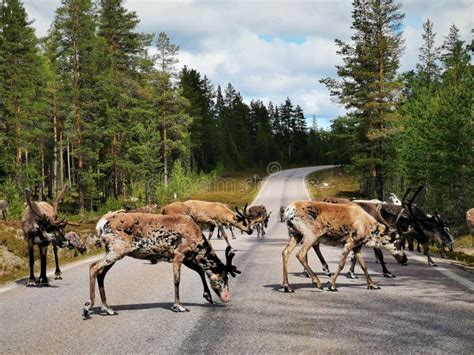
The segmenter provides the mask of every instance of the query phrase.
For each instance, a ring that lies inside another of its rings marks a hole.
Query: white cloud
[[[215,85],[231,83],[248,101],[252,98],[281,103],[288,95],[295,104],[301,104],[308,118],[314,114],[326,121],[342,113],[342,109],[331,101],[326,88],[317,81],[324,76],[335,76],[335,64],[340,63],[340,58],[336,55],[335,38],[349,40],[351,33],[351,1],[347,0],[252,0],[210,0],[206,1],[190,0],[127,0],[124,5],[129,9],[135,11],[141,20],[138,30],[146,32],[167,32],[171,40],[181,46],[180,63],[196,69],[208,76]],[[403,71],[413,68],[418,59],[418,49],[421,44],[421,23],[429,18],[433,21],[439,45],[452,24],[456,23],[464,40],[470,41],[473,15],[473,4],[471,0],[404,0],[402,9],[407,15],[404,32],[406,50],[401,62]],[[55,8],[60,6],[60,0],[24,0],[30,18],[34,18],[38,35],[45,35],[54,17]],[[290,37],[296,37],[303,40],[294,42],[285,40]]]

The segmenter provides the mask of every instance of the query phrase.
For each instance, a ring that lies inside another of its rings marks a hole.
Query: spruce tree
[[[330,93],[351,112],[347,113],[354,121],[354,125],[358,127],[358,139],[359,145],[357,153],[352,157],[353,162],[367,183],[368,191],[383,200],[384,194],[384,169],[388,154],[387,144],[391,135],[394,131],[394,121],[398,120],[397,109],[399,105],[401,85],[396,76],[403,47],[401,24],[404,14],[400,12],[401,4],[397,4],[395,0],[353,0],[352,26],[354,33],[349,44],[337,39],[338,54],[342,56],[344,64],[337,67],[337,74],[342,80],[338,82],[334,79],[328,78],[321,80],[330,89]]]

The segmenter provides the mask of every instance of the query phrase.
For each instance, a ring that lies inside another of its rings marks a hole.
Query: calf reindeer
[[[110,212],[102,217],[97,224],[96,231],[106,248],[106,253],[104,258],[91,264],[89,277],[90,299],[85,304],[83,311],[84,320],[88,317],[91,308],[95,303],[95,284],[97,278],[102,304],[101,311],[109,315],[116,314],[107,303],[104,285],[104,280],[107,273],[116,262],[126,256],[141,259],[171,261],[173,265],[175,300],[171,310],[177,312],[189,311],[181,303],[179,295],[180,275],[182,264],[197,272],[198,272],[207,289],[204,274],[208,276],[212,288],[225,304],[230,300],[230,295],[228,283],[228,275],[234,277],[240,272],[232,263],[233,254],[228,246],[226,253],[227,263],[224,265],[217,256],[209,243],[203,236],[199,227],[189,216],[179,215],[160,215],[136,213]]]
[[[249,234],[253,233],[252,232],[251,218],[247,212],[247,204],[241,212],[236,206],[235,208],[235,212],[222,203],[193,200],[189,200],[184,202],[175,202],[165,206],[162,211],[162,215],[172,215],[181,214],[190,216],[202,228],[206,227],[210,228],[209,239],[211,238],[215,227],[217,227],[224,238],[228,246],[230,246],[227,235],[225,232],[223,227],[235,227]]]
[[[309,250],[319,245],[320,240],[323,236],[328,239],[339,242],[344,245],[338,268],[327,284],[329,290],[336,291],[336,279],[343,268],[348,254],[353,251],[366,277],[369,290],[381,288],[370,279],[361,250],[362,245],[373,247],[382,247],[389,251],[400,263],[405,263],[407,259],[404,253],[396,249],[395,244],[398,238],[397,232],[387,233],[386,227],[378,222],[358,206],[351,204],[335,204],[312,201],[295,201],[286,208],[284,215],[289,231],[290,239],[282,253],[283,263],[283,287],[286,292],[294,292],[290,286],[288,280],[287,264],[289,256],[299,242],[303,244],[296,256],[309,273],[314,285],[322,290],[322,285],[318,277],[309,266],[307,256]]]
[[[0,200],[0,210],[5,221],[7,220],[8,210],[9,205],[8,204],[6,200]]]

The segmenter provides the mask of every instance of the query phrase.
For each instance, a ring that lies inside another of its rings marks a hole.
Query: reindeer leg
[[[383,271],[383,276],[389,278],[395,278],[396,276],[389,271],[384,261],[384,257],[382,252],[380,248],[374,248],[374,252],[376,257],[379,261],[382,267]]]
[[[331,280],[326,283],[326,285],[330,291],[337,291],[336,284],[336,280],[339,274],[342,270],[344,268],[347,257],[350,252],[353,248],[353,244],[349,242],[344,245],[344,246],[342,254],[339,262],[338,267],[335,273],[332,277]]]
[[[62,273],[59,267],[58,252],[58,247],[55,245],[53,245],[53,249],[55,260],[55,264],[56,268],[55,273],[55,280],[61,280],[62,278]]]
[[[428,261],[428,265],[431,266],[438,266],[433,260],[429,252],[429,243],[427,242],[423,244],[424,254],[425,255],[427,256]]]
[[[329,267],[322,254],[320,248],[320,244],[318,243],[317,245],[313,246],[313,248],[315,251],[318,257],[321,262],[323,267],[323,271],[325,272],[327,276],[331,276],[331,271],[330,273]]]
[[[196,271],[199,275],[201,278],[204,290],[203,297],[205,299],[210,303],[213,304],[214,302],[213,303],[211,292],[207,284],[207,283],[203,269],[196,264],[190,260],[187,260],[183,262],[183,264],[192,270]]]
[[[356,279],[359,277],[354,274],[355,270],[356,258],[355,254],[354,254],[351,259],[351,265],[350,270],[346,273],[346,277],[352,279]]]
[[[372,280],[369,274],[366,266],[365,261],[361,252],[361,246],[358,247],[354,249],[355,256],[364,273],[365,274],[368,286],[367,288],[370,289],[380,289],[380,286],[376,285]]]
[[[175,312],[187,312],[190,310],[181,305],[179,294],[180,274],[181,268],[182,262],[183,264],[184,256],[181,254],[177,254],[174,259],[173,262],[174,285],[175,293],[175,300],[174,304],[171,309]]]
[[[29,278],[26,286],[29,287],[35,287],[36,285],[36,280],[34,274],[34,244],[30,241],[28,241],[29,262],[30,273],[30,277]]]
[[[233,227],[231,226],[229,226],[230,232],[231,230],[232,239],[236,239],[236,238],[233,231]]]
[[[288,280],[288,274],[287,267],[288,259],[290,255],[296,246],[297,245],[297,241],[295,237],[290,233],[290,239],[286,247],[285,248],[282,252],[283,264],[283,281],[282,288],[283,286],[285,292],[294,292],[294,291],[290,286]]]
[[[210,225],[209,227],[209,231],[208,240],[211,240],[212,237],[214,232],[215,227],[214,225]],[[219,236],[218,237],[219,239]]]
[[[310,268],[307,257],[308,251],[313,247],[312,243],[305,243],[300,249],[296,255],[298,259],[309,274],[312,280],[313,285],[319,289],[323,289],[323,288],[319,279],[312,269]]]
[[[40,255],[41,267],[40,276],[39,280],[40,286],[48,287],[50,286],[49,281],[46,274],[47,258],[47,251],[48,245],[39,245]]]
[[[111,268],[114,264],[115,263],[113,263],[104,267],[102,271],[97,274],[97,278],[99,289],[102,304],[101,308],[101,312],[105,313],[108,315],[113,315],[118,314],[114,311],[113,311],[107,303],[106,295],[105,293],[104,280],[107,273]]]
[[[89,301],[85,302],[83,310],[83,319],[87,319],[89,315],[90,309],[94,306],[95,302],[95,282],[98,274],[102,272],[109,265],[111,265],[122,258],[126,254],[119,253],[112,251],[108,251],[104,258],[95,262],[90,265],[89,276],[89,291],[90,289]],[[103,281],[105,275],[104,273],[102,280],[102,288],[104,288]],[[105,292],[104,290],[100,293],[102,298],[102,292],[105,299]],[[107,306],[108,310],[113,311],[110,307]]]
[[[218,228],[220,230],[221,234],[224,238],[228,246],[230,246],[232,248],[228,240],[227,234],[225,232],[223,226],[219,225]]]

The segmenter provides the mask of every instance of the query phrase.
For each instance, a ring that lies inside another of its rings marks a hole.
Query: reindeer
[[[440,215],[436,212],[432,215],[427,214],[419,207],[413,204],[413,201],[423,188],[423,186],[420,186],[408,203],[404,200],[411,190],[412,189],[408,189],[403,199],[402,205],[408,213],[414,231],[411,235],[411,241],[409,238],[409,249],[413,251],[413,239],[417,240],[418,244],[423,246],[424,252],[428,260],[428,265],[433,266],[438,266],[432,259],[429,252],[429,244],[430,240],[437,242],[440,246],[441,250],[441,257],[444,257],[444,249],[446,246],[449,250],[453,250],[453,238],[446,223],[442,220]],[[402,238],[402,247],[405,244]]]
[[[228,246],[230,246],[227,235],[224,230],[223,226],[227,227],[232,226],[246,232],[250,235],[252,232],[251,218],[247,213],[247,204],[241,212],[236,206],[234,212],[223,203],[201,201],[197,200],[189,200],[184,202],[175,202],[165,206],[162,211],[162,215],[182,214],[191,216],[196,223],[202,227],[207,226],[207,227],[212,226],[217,227],[224,238]],[[210,229],[209,240],[212,236],[213,228],[211,227]]]
[[[474,208],[472,208],[466,212],[466,221],[469,231],[470,234],[474,236]]]
[[[104,285],[104,280],[107,273],[114,264],[125,256],[141,259],[157,259],[172,262],[173,266],[175,299],[171,309],[176,312],[184,312],[189,311],[181,304],[179,295],[180,273],[182,264],[199,273],[209,294],[205,298],[212,303],[210,292],[205,281],[204,273],[210,279],[211,286],[224,304],[230,300],[230,295],[228,283],[228,275],[234,277],[241,272],[231,263],[235,254],[230,252],[230,246],[226,250],[226,265],[222,263],[209,243],[203,236],[199,226],[189,216],[181,215],[161,215],[137,213],[110,212],[102,217],[97,224],[96,231],[106,248],[106,254],[102,259],[91,264],[89,276],[90,299],[85,304],[83,311],[83,316],[85,320],[89,315],[91,307],[95,304],[95,284],[97,278],[102,304],[101,311],[108,315],[116,314],[107,303]]]
[[[377,289],[381,288],[372,281],[366,267],[361,251],[363,244],[372,247],[382,247],[389,251],[400,263],[405,263],[407,259],[404,253],[395,247],[395,243],[399,237],[395,231],[388,231],[384,225],[379,223],[360,207],[353,204],[336,204],[313,201],[295,201],[286,208],[284,215],[289,230],[290,240],[282,253],[283,261],[283,287],[285,292],[294,292],[290,286],[288,280],[287,264],[289,256],[299,242],[303,244],[296,256],[311,276],[313,285],[320,289],[324,288],[319,279],[309,266],[307,258],[308,251],[318,245],[322,237],[338,242],[342,242],[344,246],[337,270],[326,285],[330,291],[336,291],[336,279],[343,268],[348,254],[353,251],[366,276],[368,289]]]
[[[6,200],[0,200],[0,211],[2,212],[2,216],[3,216],[5,222],[7,220],[8,210],[9,206]]]
[[[286,207],[285,206],[281,206],[279,211],[279,215],[280,221],[282,223],[286,222],[284,220],[284,212]]]
[[[267,213],[265,206],[262,205],[258,206],[253,206],[248,209],[248,213],[251,219],[251,225],[256,227],[257,233],[257,238],[264,237],[266,233],[264,229],[268,227],[268,223],[271,213]]]
[[[59,267],[58,252],[58,247],[62,248],[77,249],[82,255],[86,250],[76,233],[72,232],[65,234],[65,228],[67,224],[74,225],[78,225],[62,219],[60,220],[57,213],[59,203],[67,189],[67,184],[63,189],[56,199],[52,206],[46,202],[35,202],[31,200],[31,191],[27,188],[26,193],[27,206],[23,214],[21,224],[25,239],[28,243],[30,274],[26,287],[32,287],[36,286],[36,280],[34,274],[34,245],[38,245],[41,263],[39,283],[40,286],[49,286],[49,282],[46,274],[47,258],[47,248],[52,242],[55,259],[56,268],[55,273],[55,279],[61,279],[62,274]]]
[[[150,204],[152,205],[148,205],[132,209],[131,207],[125,207],[125,211],[128,213],[148,213],[155,214],[158,207],[158,205],[156,204]]]

